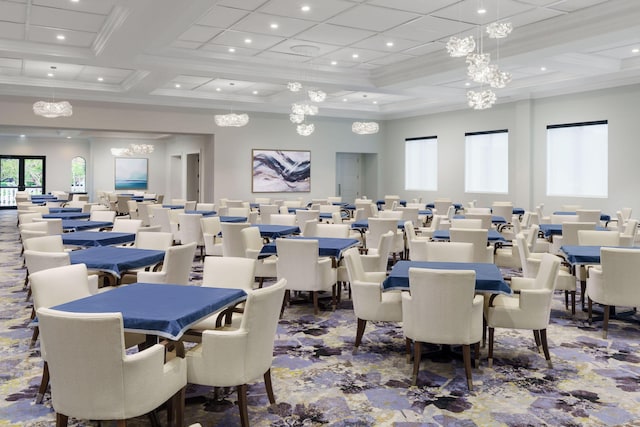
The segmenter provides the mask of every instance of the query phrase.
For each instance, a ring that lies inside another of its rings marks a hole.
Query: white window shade
[[[497,193],[504,194],[508,193],[508,130],[503,130],[475,133],[466,133],[465,138],[465,193]]]
[[[608,197],[608,125],[606,121],[561,125],[552,125],[547,127],[547,196],[590,197],[599,198]]]
[[[438,184],[437,180],[438,174],[437,137],[423,137],[419,138],[410,138],[405,140],[405,190],[433,191],[437,191]]]

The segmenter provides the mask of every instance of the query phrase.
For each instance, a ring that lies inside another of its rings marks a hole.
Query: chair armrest
[[[167,276],[166,272],[146,272],[142,271],[137,273],[137,281],[143,283],[166,283],[166,276]]]
[[[520,308],[525,311],[534,311],[538,310],[546,305],[550,304],[552,290],[548,289],[527,289],[521,291],[519,300],[520,304]]]
[[[511,286],[512,290],[517,291],[536,289],[535,279],[532,278],[514,277],[511,280]]]
[[[246,249],[245,252],[245,257],[247,258],[254,259],[258,259],[258,257],[260,253],[260,251],[256,249]]]

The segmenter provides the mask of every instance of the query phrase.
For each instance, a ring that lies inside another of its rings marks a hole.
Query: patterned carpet
[[[325,310],[315,317],[310,304],[288,306],[278,328],[272,372],[277,404],[270,408],[262,382],[251,385],[249,391],[249,415],[252,426],[434,426],[581,426],[640,425],[640,331],[637,324],[626,321],[612,321],[608,339],[603,341],[599,322],[589,327],[582,312],[571,320],[558,293],[555,299],[548,333],[554,369],[548,369],[543,356],[536,352],[531,333],[497,329],[494,366],[488,369],[484,348],[480,367],[473,370],[474,392],[467,391],[462,361],[439,363],[423,358],[417,387],[410,386],[411,365],[405,361],[402,328],[395,324],[368,324],[363,344],[358,352],[352,353],[356,324],[349,301],[344,301],[336,311]],[[2,307],[0,322],[0,426],[50,426],[56,424],[48,393],[43,404],[33,404],[42,369],[38,348],[29,349],[31,331],[28,327],[30,308],[23,290],[24,271],[17,238],[15,211],[0,211],[0,303]],[[234,393],[229,392],[216,401],[212,389],[189,386],[186,424],[199,422],[204,426],[240,426]],[[152,425],[147,416],[129,422],[133,427]],[[99,423],[71,419],[72,426],[95,426]],[[201,277],[201,265],[195,264],[192,276],[196,285]],[[159,420],[166,421],[162,409]]]

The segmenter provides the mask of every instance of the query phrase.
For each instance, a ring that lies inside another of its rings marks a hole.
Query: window
[[[71,162],[72,172],[71,192],[82,192],[80,193],[86,192],[86,160],[82,157],[74,157]]]
[[[438,164],[437,159],[437,136],[427,137],[411,138],[405,139],[405,190],[437,191]]]
[[[508,130],[498,130],[494,131],[465,133],[465,193],[508,193]]]
[[[594,197],[608,197],[608,121],[603,121],[556,125],[547,126],[547,196]]]

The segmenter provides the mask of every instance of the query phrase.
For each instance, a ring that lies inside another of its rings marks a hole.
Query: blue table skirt
[[[185,214],[200,214],[204,217],[216,216],[217,212],[213,210],[187,210],[186,209]]]
[[[409,290],[409,268],[425,268],[440,269],[463,270],[474,270],[476,273],[476,284],[475,288],[477,292],[483,292],[507,294],[512,294],[511,288],[506,283],[503,278],[499,268],[494,264],[486,263],[468,263],[446,262],[427,262],[405,261],[399,261],[393,267],[389,275],[382,284],[383,291],[398,290]]]
[[[435,230],[432,236],[432,240],[450,240],[450,234],[449,230]],[[505,239],[497,230],[489,229],[488,232],[488,241],[491,242],[501,241],[505,241]]]
[[[78,231],[103,228],[106,227],[112,227],[114,223],[105,221],[91,221],[83,220],[63,219],[62,224],[63,230],[68,231]]]
[[[329,256],[338,259],[342,256],[342,251],[352,247],[360,245],[360,243],[357,239],[341,238],[306,237],[287,237],[290,239],[295,239],[318,240],[319,244],[319,256]],[[270,255],[277,254],[276,243],[275,241],[263,245],[260,255]]]
[[[369,224],[368,223],[368,219],[364,219],[366,220],[362,220],[356,221],[351,224],[351,228],[356,229],[368,229]],[[398,229],[400,229],[404,230],[404,225],[405,221],[403,220],[399,220],[397,225]]]
[[[556,211],[552,213],[555,215],[576,215],[578,214],[574,211]],[[606,222],[610,221],[611,219],[610,215],[602,213],[601,212],[600,219],[601,221]]]
[[[300,229],[296,226],[274,225],[268,224],[258,224],[257,226],[259,229],[262,237],[267,237],[271,239],[282,237],[293,234],[300,234]]]
[[[67,233],[63,233],[62,238],[63,244],[68,245],[92,247],[97,246],[106,246],[127,243],[135,241],[136,233],[109,232],[87,231],[77,231],[79,232]]]
[[[565,255],[565,257],[569,263],[576,265],[585,264],[600,264],[600,250],[601,246],[589,246],[567,245],[563,245],[560,249]]]
[[[233,216],[220,216],[220,220],[221,222],[238,223],[242,223],[247,221],[247,217]]]
[[[90,218],[90,213],[76,212],[60,212],[56,213],[51,213],[42,215],[43,218],[56,218],[73,220],[88,219]]]
[[[77,264],[84,263],[90,269],[94,269],[112,273],[115,277],[120,278],[122,272],[142,267],[151,266],[163,261],[165,252],[160,250],[153,250],[107,246],[100,246],[69,252],[71,264]]]
[[[539,227],[540,231],[544,234],[545,237],[549,237],[555,235],[562,235],[562,224],[540,224]],[[601,231],[605,231],[606,228],[599,226],[595,226],[595,230]]]
[[[156,335],[177,341],[191,326],[210,315],[222,309],[236,304],[246,299],[245,291],[238,289],[218,288],[165,284],[135,283],[60,305],[51,307],[56,310],[80,313],[91,313],[118,312],[122,313],[125,331]]]
[[[80,213],[82,212],[82,208],[76,207],[51,207],[49,208],[49,212],[50,214],[63,213]]]
[[[184,209],[184,205],[165,204],[164,204],[162,206],[163,208],[176,209]]]
[[[492,216],[492,223],[497,224],[506,224],[507,222],[505,218],[501,216],[493,215]],[[454,215],[453,219],[464,219],[467,217],[464,215]]]

